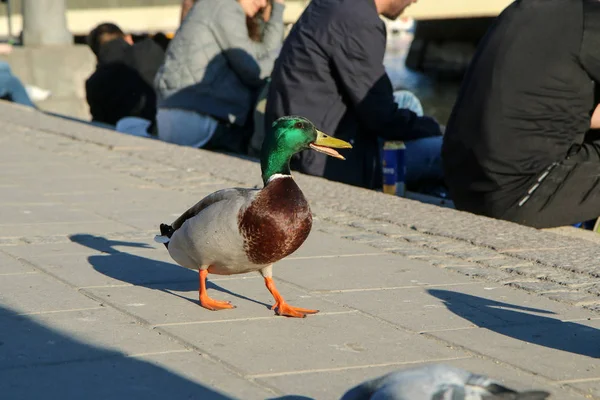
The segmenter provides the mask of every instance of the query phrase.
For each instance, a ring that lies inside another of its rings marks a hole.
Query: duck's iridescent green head
[[[271,131],[265,138],[261,152],[261,163],[263,182],[266,184],[269,178],[275,174],[290,174],[289,165],[289,161],[294,154],[307,149],[312,149],[326,154],[333,157],[344,159],[334,148],[352,148],[351,144],[339,139],[333,138],[318,130],[308,119],[297,116],[286,116],[278,119],[273,123]]]

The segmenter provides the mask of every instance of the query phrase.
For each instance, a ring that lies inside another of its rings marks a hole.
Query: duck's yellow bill
[[[347,142],[327,135],[321,131],[317,130],[317,138],[314,142],[309,145],[312,149],[323,153],[330,156],[344,160],[346,159],[333,148],[352,148],[351,144]]]

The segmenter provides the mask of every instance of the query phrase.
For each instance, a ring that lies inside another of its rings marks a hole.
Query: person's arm
[[[399,109],[394,100],[392,84],[386,72],[382,62],[385,52],[385,32],[383,27],[373,26],[359,26],[346,29],[342,27],[334,27],[331,34],[338,39],[333,55],[333,63],[343,87],[344,91],[353,105],[361,123],[368,131],[388,140],[408,140],[441,134],[439,125],[431,117],[419,117],[412,111],[405,109]]]
[[[246,26],[246,17],[241,7],[235,2],[228,0],[221,0],[225,2],[218,14],[218,20],[213,27],[217,41],[233,69],[244,83],[252,87],[258,87],[262,85],[264,79],[270,76],[279,49],[283,41],[283,13],[284,7],[283,0],[275,0],[269,20],[265,24],[262,42],[255,42],[250,39]]]

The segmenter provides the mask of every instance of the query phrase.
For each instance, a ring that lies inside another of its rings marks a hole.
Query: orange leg
[[[214,300],[208,296],[206,288],[206,278],[208,274],[208,270],[199,270],[199,284],[200,282],[199,291],[199,297],[200,305],[205,308],[211,310],[215,311],[225,309],[231,309],[236,307],[230,303],[232,302]]]
[[[275,310],[278,315],[301,318],[305,318],[307,314],[315,314],[319,312],[318,310],[313,310],[295,307],[288,305],[275,287],[275,283],[271,277],[265,277],[265,283],[267,288],[273,296],[275,300],[275,304],[270,309]]]

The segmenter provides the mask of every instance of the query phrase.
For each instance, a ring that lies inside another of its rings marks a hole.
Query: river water
[[[441,124],[446,125],[447,121],[449,117],[460,86],[460,79],[453,74],[423,73],[411,70],[405,66],[405,60],[412,38],[412,33],[406,32],[402,32],[394,35],[388,34],[388,45],[384,63],[389,76],[394,86],[404,88],[409,90],[416,94],[421,101],[426,115],[430,115],[436,118]]]

